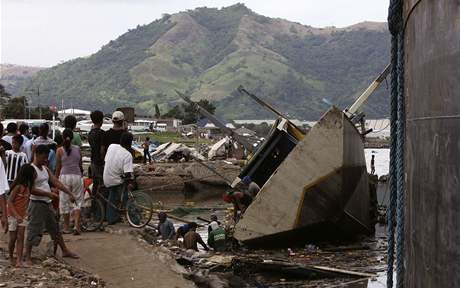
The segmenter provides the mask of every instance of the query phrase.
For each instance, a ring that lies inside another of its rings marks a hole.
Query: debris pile
[[[155,152],[152,153],[152,158],[157,162],[187,162],[193,159],[197,159],[202,161],[207,159],[202,155],[194,148],[189,147],[184,144],[180,143],[167,142],[167,143],[161,145],[156,148]]]
[[[49,258],[44,261],[27,268],[17,268],[11,267],[4,260],[0,260],[1,262],[5,262],[0,264],[0,287],[79,287],[83,288],[84,287],[105,287],[105,283],[97,276],[88,273],[65,263],[59,261],[54,258]]]
[[[184,277],[193,281],[199,287],[304,287],[307,282],[309,287],[344,287],[348,284],[359,285],[355,287],[366,287],[370,282],[375,283],[374,287],[384,287],[386,262],[386,238],[384,234],[384,226],[380,227],[377,237],[365,238],[357,242],[346,242],[307,244],[302,247],[271,250],[249,250],[244,247],[232,245],[227,252],[215,253],[196,252],[189,250],[184,250],[176,241],[163,241],[158,238],[155,231],[148,228],[140,232],[143,239],[148,243],[168,251],[187,271]]]

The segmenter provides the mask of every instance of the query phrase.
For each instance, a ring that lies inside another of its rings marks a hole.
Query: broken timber
[[[279,275],[287,276],[306,279],[315,279],[336,277],[367,278],[375,277],[375,274],[353,271],[323,266],[309,265],[302,265],[293,263],[271,260],[264,260],[250,257],[246,258],[239,257],[232,259],[232,266],[235,272],[251,273],[264,272],[273,273]]]

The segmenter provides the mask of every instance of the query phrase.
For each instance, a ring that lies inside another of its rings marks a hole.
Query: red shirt
[[[86,190],[89,194],[91,192],[90,189],[90,187],[93,182],[91,178],[85,177],[84,176],[83,181],[85,192]]]
[[[19,189],[15,196],[15,197],[12,202],[13,202],[13,205],[20,216],[24,218],[26,217],[29,200],[30,193],[29,188],[26,187],[22,185],[18,185]],[[10,205],[8,205],[8,216],[12,216],[13,217],[15,216],[12,212]]]

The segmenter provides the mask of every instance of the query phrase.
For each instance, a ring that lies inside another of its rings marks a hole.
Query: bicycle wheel
[[[128,199],[126,206],[126,217],[128,221],[131,226],[137,228],[141,228],[145,226],[149,223],[152,218],[153,212],[153,206],[152,201],[150,196],[144,193],[140,192],[134,192],[131,198]]]
[[[81,212],[81,226],[84,231],[93,232],[99,230],[102,226],[104,219],[105,214],[104,207],[101,201],[97,199],[92,198],[89,207],[82,207]]]

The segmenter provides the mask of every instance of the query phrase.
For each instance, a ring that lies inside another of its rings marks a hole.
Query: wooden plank
[[[353,271],[342,269],[329,267],[323,266],[311,266],[312,268],[317,269],[323,271],[336,273],[350,276],[359,277],[368,277],[368,278],[377,276],[376,274],[366,273]]]

